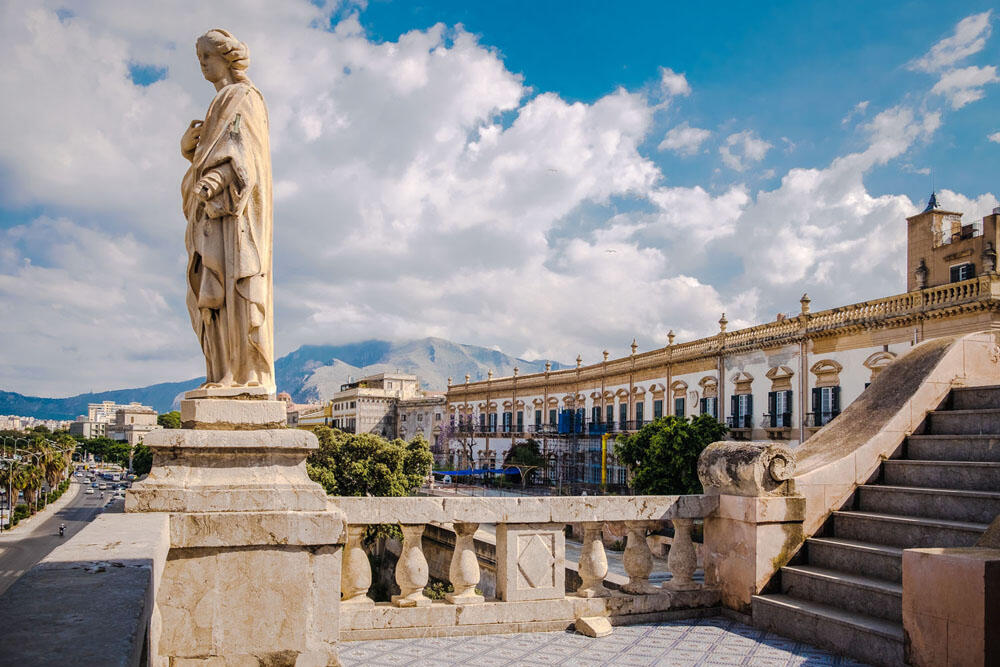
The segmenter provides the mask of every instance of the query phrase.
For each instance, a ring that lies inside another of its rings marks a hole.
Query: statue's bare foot
[[[259,376],[257,372],[253,372],[246,382],[245,386],[250,387],[258,387],[262,385],[260,385]]]
[[[202,383],[199,388],[202,389],[221,388],[222,385],[216,382],[211,382],[207,381]]]
[[[226,373],[224,377],[220,380],[217,386],[220,387],[230,387],[234,385],[234,381],[232,373]]]

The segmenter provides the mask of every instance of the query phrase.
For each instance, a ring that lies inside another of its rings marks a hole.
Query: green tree
[[[516,466],[523,486],[533,475],[537,469],[544,467],[545,460],[541,453],[538,442],[532,438],[525,441],[515,443],[508,452],[504,460],[504,466]]]
[[[134,449],[133,456],[133,470],[134,474],[141,476],[149,473],[152,466],[152,451],[146,446],[142,444],[138,444]]]
[[[159,414],[157,418],[157,423],[165,429],[181,429],[181,422],[180,413],[177,411],[171,411],[165,413]]]
[[[348,496],[406,496],[416,492],[430,471],[432,459],[428,443],[421,435],[408,443],[400,439],[389,441],[375,434],[350,434],[323,426],[312,428],[319,441],[319,449],[307,458],[307,468],[311,478],[322,485],[328,494]]]
[[[702,488],[697,476],[697,458],[706,446],[725,437],[727,430],[725,426],[709,415],[701,415],[690,420],[684,417],[670,416],[660,418],[644,426],[635,434],[618,437],[614,446],[615,456],[632,472],[632,486],[639,494],[669,495],[702,493]]]
[[[51,433],[50,429],[46,426],[44,424],[40,424],[33,427],[31,431],[37,434],[47,435]]]

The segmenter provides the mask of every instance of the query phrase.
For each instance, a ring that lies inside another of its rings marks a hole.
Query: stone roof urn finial
[[[551,362],[547,361],[546,360],[545,367],[545,371],[546,373],[550,372],[551,368]]]
[[[519,373],[519,367],[515,366],[513,369],[513,376],[515,376],[516,377]]]
[[[632,356],[633,355],[635,355],[638,347],[637,342],[635,338],[633,338],[633,340],[630,346]]]
[[[987,242],[982,254],[982,261],[983,271],[986,273],[992,273],[996,271],[997,263],[997,252],[994,247],[992,242]]]
[[[807,293],[804,293],[800,300],[802,314],[808,314],[810,311],[811,298],[809,297]]]
[[[467,373],[465,376],[465,383],[468,384],[469,384],[470,380],[470,374]]]
[[[609,357],[609,353],[608,350],[604,350],[602,353],[604,362],[605,361],[607,361]]]
[[[488,380],[492,380],[493,376],[494,373],[492,369],[489,369],[488,372]]]
[[[914,271],[916,288],[923,289],[927,287],[928,270],[925,261],[922,257],[919,264]]]
[[[452,386],[452,377],[448,377],[447,380],[447,386],[450,387]]]
[[[576,364],[577,368],[580,368],[582,364],[582,355],[578,355],[576,359]]]
[[[728,321],[724,312],[722,316],[718,322],[720,327],[720,332],[725,334]]]
[[[675,337],[675,333],[671,330],[667,333],[668,345],[673,345],[674,343]]]

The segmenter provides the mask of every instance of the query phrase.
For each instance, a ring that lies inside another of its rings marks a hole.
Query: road
[[[85,526],[102,511],[104,503],[99,492],[88,496],[82,488],[76,497],[61,509],[53,513],[44,512],[30,524],[9,532],[5,531],[0,538],[0,595],[18,578],[53,550]],[[61,522],[66,524],[65,537],[60,537],[57,530]]]

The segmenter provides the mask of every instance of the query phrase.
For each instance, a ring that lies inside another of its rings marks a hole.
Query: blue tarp
[[[464,476],[490,474],[517,474],[517,470],[485,469],[465,469],[467,470],[445,471],[432,471],[436,475]]]

